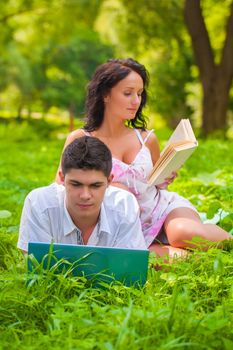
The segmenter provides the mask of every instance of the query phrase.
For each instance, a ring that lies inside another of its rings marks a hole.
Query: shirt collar
[[[63,202],[64,210],[63,221],[64,225],[63,230],[64,228],[64,236],[66,236],[73,232],[75,230],[77,230],[77,228],[75,224],[74,224],[66,207],[65,201],[65,197],[64,200],[64,204]]]

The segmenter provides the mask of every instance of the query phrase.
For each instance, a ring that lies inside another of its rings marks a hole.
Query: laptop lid
[[[94,284],[99,281],[110,283],[115,280],[123,283],[128,286],[134,285],[143,286],[145,283],[147,278],[149,251],[147,250],[130,249],[113,247],[107,247],[80,245],[53,243],[29,242],[28,249],[29,258],[28,261],[28,267],[29,271],[35,271],[35,265],[29,255],[32,254],[38,263],[42,264],[42,267],[48,269],[57,264],[58,267],[56,272],[60,272],[71,268],[74,276],[84,276],[88,279],[95,281]]]

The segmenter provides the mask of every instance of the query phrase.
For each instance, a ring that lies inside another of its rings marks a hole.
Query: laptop
[[[149,254],[149,250],[128,249],[124,248],[78,245],[54,243],[33,242],[29,242],[28,249],[28,271],[38,272],[38,265],[44,269],[49,269],[53,268],[55,273],[67,272],[69,270],[75,276],[83,276],[92,282],[93,285],[98,286],[99,282],[111,283],[118,280],[127,286],[143,286],[147,279],[148,264]]]

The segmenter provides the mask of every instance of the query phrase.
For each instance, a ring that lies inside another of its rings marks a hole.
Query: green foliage
[[[145,1],[140,4],[140,11],[138,11],[138,5],[136,1],[118,0],[118,8],[113,19],[121,49],[120,55],[122,51],[137,58],[146,65],[150,73],[151,80],[150,99],[150,104],[155,112],[160,114],[172,125],[176,124],[176,119],[184,115],[190,116],[192,111],[187,100],[187,93],[186,84],[193,81],[193,77],[188,74],[193,63],[192,52],[190,48],[190,42],[188,41],[183,19],[183,1],[155,1],[151,0]],[[106,12],[111,14],[111,7],[106,7]],[[116,10],[112,7],[112,11]],[[145,53],[145,47],[147,48]]]
[[[101,19],[106,21],[108,26],[98,28],[110,42],[115,44],[116,52],[119,56],[131,56],[136,58],[148,68],[151,78],[150,105],[155,113],[161,114],[169,126],[175,127],[178,118],[186,116],[193,118],[198,126],[207,117],[201,113],[201,105],[203,97],[201,93],[202,86],[199,80],[199,73],[196,65],[198,60],[194,58],[194,51],[192,47],[192,42],[184,22],[184,0],[160,1],[151,0],[143,1],[139,5],[137,1],[119,0],[106,0],[102,6]],[[232,2],[231,0],[218,1],[212,0],[199,1],[203,15],[203,20],[206,25],[211,45],[211,55],[214,59],[215,63],[219,63],[226,37],[226,23],[229,15]],[[231,115],[232,93],[224,98],[230,100],[227,117],[230,125],[232,124]],[[224,129],[225,125],[225,115],[221,115],[221,124],[217,127]],[[214,124],[214,106],[212,116],[208,124]],[[195,39],[196,43],[203,36],[199,33]],[[191,15],[195,16],[194,10]],[[212,99],[214,94],[210,93]],[[194,20],[199,29],[198,23]]]
[[[194,349],[230,349],[233,343],[233,333],[231,327],[233,306],[231,302],[233,293],[232,286],[233,279],[232,268],[232,253],[220,252],[216,248],[206,253],[194,253],[181,261],[176,261],[164,270],[157,271],[150,269],[147,283],[143,289],[137,289],[125,287],[120,284],[107,286],[103,289],[97,289],[86,286],[86,280],[63,275],[57,275],[50,271],[36,275],[30,283],[26,284],[27,279],[24,273],[25,265],[21,257],[16,255],[1,273],[0,278],[0,304],[1,310],[0,319],[1,344],[5,349],[10,342],[12,349],[25,349],[29,347],[33,349],[43,346],[59,349],[65,348],[96,349],[124,349],[128,348],[141,349],[173,349],[177,347],[183,349],[189,348]]]
[[[7,218],[11,216],[11,212],[7,210],[0,210],[0,219],[2,219]]]
[[[42,62],[44,63],[45,77],[45,85],[42,94],[42,99],[47,108],[52,106],[56,106],[67,110],[72,109],[73,114],[83,112],[85,100],[86,90],[85,88],[93,73],[97,65],[105,61],[112,56],[112,50],[101,43],[97,34],[89,30],[81,28],[82,30],[77,37],[71,38],[70,41],[65,44],[50,43],[44,50],[42,58]]]
[[[96,66],[112,56],[112,51],[110,47],[102,43],[99,36],[94,29],[94,24],[101,4],[101,0],[82,0],[77,2],[72,0],[55,1],[37,0],[30,1],[17,0],[2,3],[0,19],[0,26],[2,36],[0,40],[0,49],[2,53],[0,61],[0,88],[3,92],[1,102],[1,108],[8,110],[17,111],[18,117],[22,117],[22,110],[27,109],[29,117],[32,109],[41,112],[47,111],[52,105],[64,110],[68,110],[74,114],[83,110],[85,91],[85,87]]]
[[[16,247],[21,210],[25,196],[33,188],[46,185],[53,181],[58,164],[64,140],[57,139],[64,127],[56,130],[55,125],[47,122],[33,121],[40,124],[39,128],[27,123],[0,125],[0,137],[5,140],[0,145],[0,314],[0,349],[36,349],[43,347],[50,349],[118,349],[198,349],[231,349],[233,345],[233,332],[232,328],[233,316],[233,252],[232,245],[228,244],[221,250],[214,247],[207,252],[202,252],[197,249],[184,258],[176,259],[169,265],[164,264],[158,257],[151,256],[147,284],[141,289],[130,288],[119,284],[107,286],[103,289],[92,288],[84,278],[76,278],[66,274],[56,275],[53,270],[41,272],[35,275],[26,276],[26,262]],[[173,184],[171,188],[190,199],[201,210],[212,215],[220,208],[230,213],[220,224],[226,228],[233,224],[232,209],[233,190],[232,183],[232,166],[233,162],[230,141],[211,140],[201,141],[199,148],[180,171],[180,175]],[[161,270],[156,271],[152,266],[160,263]],[[158,133],[168,136],[166,130]],[[203,175],[203,169],[206,174],[215,174],[212,176]],[[228,217],[228,224],[224,221]]]
[[[178,118],[185,116],[192,116],[199,126],[201,121],[200,102],[202,97],[200,91],[201,89],[191,47],[191,42],[185,27],[183,17],[184,0],[162,1],[149,0],[142,2],[138,5],[137,1],[117,0],[30,0],[17,0],[6,1],[0,0],[1,11],[0,18],[0,80],[1,102],[0,109],[10,111],[20,117],[26,114],[30,117],[32,110],[42,113],[46,112],[52,105],[64,110],[69,110],[70,114],[83,112],[83,108],[86,84],[97,65],[114,56],[132,56],[144,63],[149,70],[151,78],[150,97],[149,101],[150,109],[164,118],[169,126],[174,126]],[[225,37],[225,26],[230,6],[231,0],[218,1],[206,0],[201,3],[216,62],[219,62]],[[229,110],[232,103],[232,89],[231,89],[229,105]],[[232,122],[230,114],[228,125]]]

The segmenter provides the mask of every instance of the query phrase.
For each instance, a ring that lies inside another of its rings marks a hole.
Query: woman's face
[[[105,110],[104,111],[104,116],[107,117],[109,116],[112,120],[113,117],[120,118],[123,120],[134,119],[137,111],[140,106],[141,102],[141,96],[144,88],[143,81],[139,74],[133,71],[131,71],[127,76],[116,84],[110,91],[108,95],[104,97]]]

